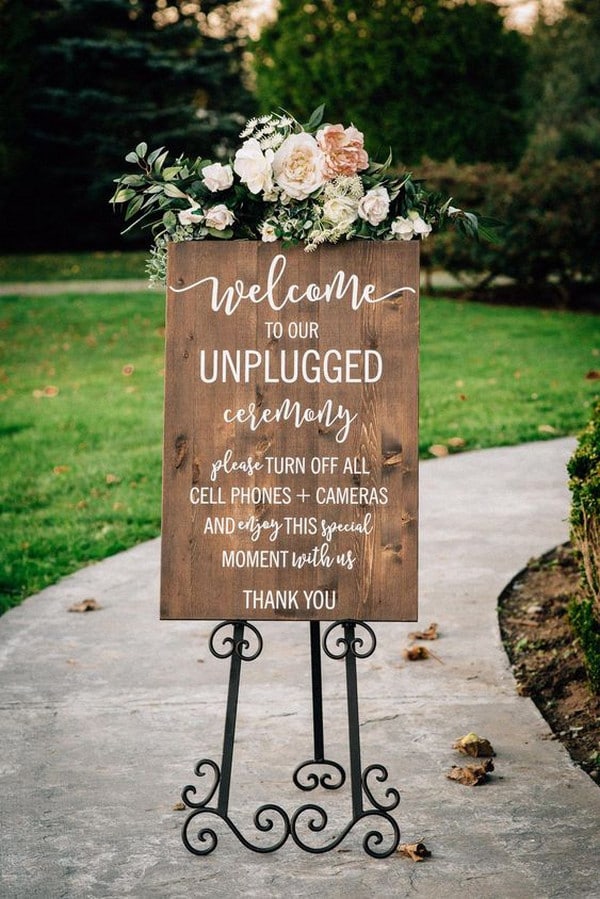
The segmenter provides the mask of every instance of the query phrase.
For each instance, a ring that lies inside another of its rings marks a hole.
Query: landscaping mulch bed
[[[519,573],[503,592],[498,603],[502,637],[521,694],[531,697],[548,723],[555,737],[563,743],[575,762],[600,784],[600,696],[593,694],[587,681],[581,649],[569,623],[567,609],[571,598],[579,593],[579,569],[570,544],[565,544],[530,562],[525,570]]]

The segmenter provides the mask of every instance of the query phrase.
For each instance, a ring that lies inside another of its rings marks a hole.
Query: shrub
[[[590,683],[596,692],[600,692],[600,400],[595,407],[590,421],[580,436],[577,448],[568,463],[569,483],[572,495],[570,520],[572,541],[581,559],[582,585],[584,589],[584,598],[572,601],[569,612],[571,621],[583,649]]]
[[[587,676],[591,687],[594,692],[600,694],[600,627],[594,615],[593,603],[590,599],[578,600],[573,599],[569,605],[569,620],[577,636],[583,652]]]
[[[451,234],[438,235],[423,245],[423,265],[444,269],[458,275],[465,272],[484,283],[496,276],[510,277],[531,295],[540,292],[563,305],[594,307],[600,294],[600,256],[597,251],[597,236],[600,230],[600,159],[591,162],[577,159],[552,160],[542,165],[525,159],[516,170],[511,172],[500,166],[488,164],[459,166],[452,162],[441,164],[424,161],[423,174],[430,188],[442,190],[455,198],[455,204],[502,220],[505,224],[499,244],[490,244],[484,241],[471,245]]]

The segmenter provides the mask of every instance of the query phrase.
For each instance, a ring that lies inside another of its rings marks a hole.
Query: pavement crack
[[[378,723],[382,722],[395,720],[400,717],[399,713],[393,715],[381,716],[382,717],[368,719],[362,722],[361,722],[360,726],[363,727],[370,724]]]

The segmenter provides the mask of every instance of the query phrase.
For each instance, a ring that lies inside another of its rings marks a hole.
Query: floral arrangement
[[[151,283],[164,283],[167,242],[213,238],[281,241],[284,247],[302,243],[308,252],[323,244],[358,238],[377,240],[425,239],[433,229],[442,227],[451,221],[465,234],[478,235],[478,217],[452,206],[450,200],[431,193],[410,174],[398,175],[391,170],[391,154],[383,164],[372,161],[364,147],[364,136],[356,127],[323,123],[324,106],[316,110],[304,126],[289,115],[273,113],[249,120],[241,134],[242,144],[227,163],[198,158],[194,160],[181,156],[171,163],[164,147],[148,152],[147,143],[141,143],[125,159],[142,170],[119,178],[111,203],[126,204],[125,218],[132,221],[126,231],[139,225],[151,228],[154,239],[148,267]]]

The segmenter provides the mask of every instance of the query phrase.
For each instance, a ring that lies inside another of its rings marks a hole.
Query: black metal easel
[[[293,773],[293,782],[300,791],[310,792],[319,787],[329,790],[341,789],[346,780],[346,773],[340,763],[325,758],[321,650],[330,658],[345,661],[352,818],[342,830],[317,845],[310,845],[307,839],[312,835],[325,833],[328,822],[327,811],[317,804],[305,802],[290,816],[281,806],[271,803],[260,806],[254,814],[254,827],[262,834],[274,834],[269,843],[251,843],[235,825],[229,816],[229,800],[242,661],[254,661],[262,653],[263,639],[256,626],[246,621],[223,621],[213,629],[209,643],[210,652],[218,658],[231,660],[221,767],[211,759],[202,758],[195,766],[195,774],[200,778],[212,773],[212,783],[198,799],[196,787],[188,784],[182,792],[183,802],[191,811],[183,825],[182,838],[187,850],[200,856],[209,855],[218,845],[218,836],[212,825],[198,821],[203,815],[222,819],[243,845],[255,852],[270,853],[282,847],[290,836],[299,848],[311,853],[324,853],[337,847],[360,820],[379,819],[379,825],[387,824],[387,836],[379,829],[370,829],[363,838],[363,848],[371,857],[386,858],[398,848],[400,837],[399,826],[390,814],[400,803],[400,795],[396,789],[387,787],[383,801],[376,799],[369,782],[375,780],[381,785],[389,778],[384,765],[374,764],[362,770],[360,741],[356,661],[372,655],[376,647],[376,637],[372,628],[364,622],[346,620],[333,623],[326,628],[321,642],[320,622],[310,621],[313,730],[314,757],[300,764]],[[230,627],[233,635],[223,635]],[[217,794],[216,806],[210,804]],[[365,797],[370,806],[365,808]]]

